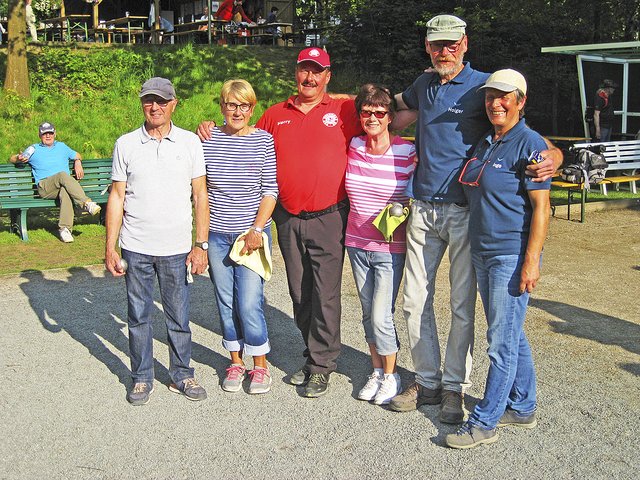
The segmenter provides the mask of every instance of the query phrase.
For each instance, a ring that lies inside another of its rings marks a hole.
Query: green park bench
[[[27,213],[30,208],[57,207],[56,199],[44,199],[38,196],[37,189],[32,176],[31,167],[27,164],[0,164],[0,210],[9,210],[11,230],[19,235],[23,241],[28,241],[27,222]],[[105,208],[108,198],[108,188],[111,183],[112,158],[103,158],[101,159],[83,159],[84,177],[79,182],[87,195],[95,202],[102,205],[102,210],[100,220],[104,220]],[[73,171],[73,160],[70,160],[69,171]]]

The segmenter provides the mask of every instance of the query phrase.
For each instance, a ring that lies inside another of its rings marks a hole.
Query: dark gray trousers
[[[304,353],[307,365],[312,373],[330,373],[336,370],[336,361],[340,351],[341,283],[344,255],[344,236],[348,213],[348,207],[311,219],[303,219],[292,215],[278,204],[273,214],[277,227],[279,246],[285,262],[290,296],[293,303],[294,319],[301,333],[307,348]]]

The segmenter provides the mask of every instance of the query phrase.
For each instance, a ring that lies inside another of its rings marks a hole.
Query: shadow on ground
[[[543,310],[559,319],[558,321],[550,321],[550,325],[556,333],[569,335],[594,341],[602,344],[618,346],[633,354],[640,355],[640,326],[629,321],[583,308],[555,301],[540,299],[530,299],[530,306]],[[635,375],[640,377],[640,364],[626,363],[619,364],[619,367]]]

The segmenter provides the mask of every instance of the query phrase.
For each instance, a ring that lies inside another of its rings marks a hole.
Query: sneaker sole
[[[478,441],[468,445],[463,445],[447,444],[448,447],[456,449],[468,449],[477,447],[484,444],[490,444],[495,443],[498,439],[499,438],[498,434],[497,434],[492,437]]]
[[[147,397],[145,401],[131,401],[127,396],[127,401],[133,406],[138,406],[147,405],[145,404],[149,403],[151,394],[154,392],[154,388],[152,386],[152,388],[149,392]]]
[[[501,427],[512,426],[518,427],[526,429],[532,429],[536,427],[537,427],[537,420],[532,421],[534,422],[526,423],[511,422],[499,423],[498,422],[497,427]]]
[[[393,411],[400,412],[407,412],[416,410],[423,405],[436,405],[441,403],[441,397],[435,397],[423,399],[415,403],[405,404],[394,404],[393,401],[390,401],[389,406]]]
[[[205,400],[207,397],[206,392],[203,396],[199,397],[195,397],[189,396],[180,390],[179,390],[175,384],[171,384],[167,387],[171,392],[183,395],[183,396],[189,400],[194,401],[198,401]]]
[[[242,383],[241,383],[236,387],[230,387],[223,385],[221,385],[221,389],[226,392],[231,393],[236,393],[242,390]]]
[[[328,386],[326,389],[320,392],[308,392],[305,390],[303,394],[304,397],[309,398],[317,398],[322,396],[326,394],[328,390]]]
[[[269,386],[265,388],[261,386],[259,390],[252,390],[251,387],[249,388],[248,393],[252,395],[266,394],[266,393],[270,392],[271,388],[270,384]]]

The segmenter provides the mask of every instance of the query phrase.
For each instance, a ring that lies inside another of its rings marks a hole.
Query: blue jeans
[[[220,317],[223,337],[223,346],[228,351],[238,352],[242,351],[248,355],[255,356],[266,355],[270,350],[267,328],[263,307],[264,303],[264,281],[262,277],[248,268],[237,264],[229,258],[229,253],[236,239],[241,233],[228,234],[209,231],[208,257],[210,269],[210,276],[214,286],[215,294]],[[271,241],[270,230],[265,230],[269,239],[269,244],[264,247],[270,249]]]
[[[472,256],[480,292],[488,325],[487,336],[490,365],[483,399],[475,408],[468,422],[486,429],[493,429],[504,412],[508,408],[521,415],[530,415],[536,410],[536,384],[535,371],[530,347],[524,332],[524,324],[529,294],[519,292],[522,257],[518,255],[484,255],[473,252]]]
[[[194,376],[194,369],[190,368],[191,352],[191,333],[189,325],[189,286],[186,281],[186,253],[169,256],[151,256],[122,249],[122,256],[128,263],[128,268],[125,276],[128,301],[128,314],[129,344],[133,383],[143,382],[152,383],[154,378],[153,363],[153,312],[155,308],[153,296],[154,281],[157,276],[166,323],[170,356],[170,366],[169,371],[172,381],[177,384],[186,379]]]
[[[377,353],[381,355],[390,355],[396,353],[400,346],[393,318],[395,303],[403,273],[405,254],[369,251],[353,247],[347,247],[347,249],[363,312],[362,321],[365,333],[365,338],[368,344],[375,344]]]
[[[468,233],[469,207],[451,203],[429,202],[415,200],[412,204],[407,226],[407,247],[404,290],[404,317],[407,322],[410,349],[418,384],[431,389],[443,388],[447,390],[463,392],[471,385],[470,377],[474,336],[474,320],[476,296],[476,280],[471,258]],[[441,353],[434,309],[436,275],[442,259],[447,249],[450,263],[449,272],[451,318],[444,363],[441,368]]]

